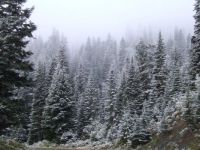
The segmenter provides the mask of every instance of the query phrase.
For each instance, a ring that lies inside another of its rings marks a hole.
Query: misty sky
[[[28,0],[27,6],[35,6],[35,9],[33,13],[31,18],[34,23],[38,26],[38,30],[36,31],[36,35],[40,35],[44,38],[48,37],[51,33],[54,28],[58,30],[67,36],[69,43],[70,41],[73,43],[79,40],[85,40],[89,36],[101,37],[105,37],[109,33],[114,36],[122,36],[127,33],[131,31],[135,33],[145,29],[147,30],[150,28],[154,31],[162,30],[164,33],[171,32],[177,27],[184,28],[186,32],[192,32],[193,30],[194,19],[193,18],[194,12],[193,10],[194,0]]]

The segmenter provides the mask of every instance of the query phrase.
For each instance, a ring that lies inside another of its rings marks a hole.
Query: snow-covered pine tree
[[[177,49],[175,49],[173,53],[171,62],[172,64],[171,68],[172,72],[172,75],[171,73],[173,80],[172,86],[173,86],[171,90],[172,93],[170,94],[179,94],[177,93],[181,92],[182,89],[181,88],[182,82],[181,84],[180,72],[181,56]]]
[[[126,105],[127,107],[126,98],[126,80],[127,80],[125,76],[125,75],[124,73],[122,79],[118,92],[116,104],[116,118],[118,123],[123,115],[123,112]]]
[[[144,101],[143,105],[142,116],[142,117],[146,123],[145,125],[144,123],[144,128],[149,131],[152,130],[150,131],[155,131],[156,129],[154,128],[155,124],[154,108],[155,104],[153,100],[151,98],[153,97],[149,97],[149,99]]]
[[[131,64],[129,69],[128,76],[126,86],[125,99],[125,100],[130,107],[130,112],[131,114],[140,113],[140,105],[137,105],[137,97],[139,96],[139,92],[140,92],[138,88],[139,81],[138,78],[138,74],[135,68],[135,65],[133,61],[133,59],[132,57]],[[138,109],[138,113],[137,111]]]
[[[44,125],[43,123],[44,131],[44,138],[47,140],[54,141],[59,143],[61,137],[63,133],[74,129],[75,109],[75,102],[73,98],[73,90],[70,79],[69,72],[69,65],[68,60],[66,57],[66,46],[62,45],[60,50],[59,53],[58,62],[55,73],[54,73],[52,82],[51,86],[49,90],[49,94],[46,100],[46,105],[44,111]]]
[[[166,79],[165,70],[165,49],[162,37],[161,32],[159,34],[159,38],[156,51],[155,54],[155,65],[153,74],[154,74],[155,79],[156,83],[155,88],[156,91],[155,91],[158,97],[159,97],[164,95]]]
[[[195,113],[194,118],[195,116],[195,124],[194,124],[196,129],[199,129],[200,127],[200,77],[198,76],[195,84],[197,85],[195,85],[197,89],[196,93],[195,100],[193,103],[193,105],[192,109],[193,109]]]
[[[168,72],[166,86],[163,107],[165,107],[165,105],[169,105],[166,103],[171,103],[176,95],[177,97],[178,95],[182,91],[181,87],[182,87],[181,75],[180,71],[181,67],[181,55],[178,53],[180,53],[177,49],[173,49],[170,56],[170,63],[168,68]]]
[[[190,80],[189,69],[190,71],[189,66],[190,66],[188,62],[187,64],[185,64],[181,73],[181,84],[182,82],[181,88],[183,93],[186,93],[188,86],[189,88],[190,82]]]
[[[153,77],[151,83],[150,103],[155,104],[154,110],[156,118],[155,118],[156,120],[160,118],[161,116],[162,111],[161,109],[163,101],[163,97],[165,93],[166,81],[166,74],[167,74],[165,66],[165,61],[166,57],[165,53],[165,49],[161,33],[160,31],[157,46],[156,51],[155,49],[154,60]]]
[[[35,85],[34,96],[32,104],[32,107],[30,119],[30,126],[28,138],[28,143],[31,144],[35,143],[42,140],[43,139],[42,126],[41,121],[42,123],[42,116],[44,108],[46,95],[46,86],[45,82],[46,76],[45,69],[46,69],[44,64],[40,63],[39,62],[36,78]]]
[[[56,58],[53,58],[52,63],[51,61],[50,67],[48,71],[48,73],[46,79],[46,84],[49,89],[50,86],[53,78],[53,74],[54,75],[57,64],[57,62]]]
[[[149,47],[142,41],[140,41],[138,45],[136,47],[136,52],[135,56],[137,65],[135,80],[136,85],[134,89],[131,89],[137,91],[137,95],[135,98],[134,102],[135,112],[136,113],[131,116],[134,118],[134,125],[132,128],[132,132],[130,136],[132,147],[136,147],[141,144],[143,144],[149,141],[150,135],[150,134],[147,130],[147,122],[150,123],[149,116],[151,119],[151,114],[148,114],[148,112],[144,113],[143,110],[148,108],[143,108],[145,102],[149,104],[149,97],[150,87],[152,72],[152,66],[151,61],[152,57],[151,52],[149,52],[150,49],[151,51],[153,47]],[[147,106],[146,104],[145,107]]]
[[[27,134],[29,129],[30,121],[31,107],[32,107],[31,105],[33,100],[34,92],[34,86],[32,87],[28,87],[20,88],[20,90],[18,92],[17,99],[18,97],[18,102],[16,107],[19,109],[16,110],[17,116],[16,115],[18,122],[19,126],[17,127],[22,128],[18,130],[21,130],[23,127],[23,130],[26,130],[26,139],[24,139],[24,142],[28,141],[27,140],[28,135]]]
[[[191,36],[192,35],[188,34],[186,42],[186,52],[185,56],[184,60],[185,58],[185,64],[184,62],[183,68],[181,73],[182,87],[182,92],[186,93],[187,89],[188,91],[188,87],[190,84],[190,77],[191,79],[190,72],[190,65],[191,67],[190,61],[191,45]]]
[[[31,51],[25,51],[25,48],[29,41],[27,37],[32,38],[32,32],[37,28],[29,19],[33,9],[25,8],[23,4],[27,1],[25,0],[0,0],[0,16],[1,20],[0,27],[1,34],[0,35],[0,89],[0,103],[1,113],[0,117],[7,117],[13,120],[8,122],[12,123],[14,119],[16,114],[10,112],[15,111],[12,105],[15,105],[13,101],[11,104],[8,100],[13,93],[13,90],[16,88],[22,87],[30,85],[30,81],[28,77],[29,72],[33,70],[31,63],[27,59],[31,55]],[[7,122],[2,122],[0,125],[0,130],[8,126]],[[13,108],[8,108],[12,106]]]
[[[190,126],[193,128],[195,127],[195,119],[194,110],[192,106],[194,97],[192,96],[191,95],[190,91],[191,90],[187,89],[186,94],[186,100],[185,107],[185,111],[183,115],[183,117],[189,125]]]
[[[86,135],[89,133],[84,133],[84,127],[88,126],[86,125],[91,125],[92,123],[96,118],[98,111],[97,112],[98,93],[98,89],[96,85],[94,80],[93,73],[91,72],[89,77],[88,82],[82,96],[82,99],[80,107],[80,112],[78,118],[78,135],[83,139],[88,138],[89,135]]]
[[[196,76],[200,74],[200,25],[199,27],[200,21],[200,0],[196,0],[195,5],[195,9],[196,13],[194,17],[195,21],[194,32],[194,36],[192,38],[192,46],[190,62],[190,69],[191,81],[192,81],[191,85],[191,89],[195,89],[195,84]]]
[[[77,69],[76,84],[77,96],[79,96],[84,92],[87,82],[88,79],[86,78],[88,78],[85,67],[81,64],[80,65],[78,71]]]
[[[128,142],[130,143],[132,138],[135,134],[135,119],[131,113],[130,111],[130,107],[129,106],[125,106],[123,111],[123,115],[121,119],[118,121],[120,121],[119,126],[118,137],[122,143],[126,143]]]
[[[162,118],[159,126],[159,130],[163,132],[168,130],[170,128],[171,124],[168,123],[167,119],[169,119],[169,117],[175,110],[175,106],[177,102],[179,97],[181,96],[182,88],[182,83],[180,70],[181,70],[182,61],[180,51],[177,49],[173,49],[172,54],[171,52],[169,70],[168,68],[169,73],[167,75],[167,80],[166,84],[165,93],[163,97],[162,106],[161,108],[163,113],[162,114]],[[185,88],[187,88],[186,86]]]
[[[82,103],[83,99],[83,95],[87,85],[88,77],[88,73],[86,73],[86,69],[85,68],[81,63],[76,72],[75,81],[75,95],[76,105],[77,115],[77,119],[78,121],[81,114]],[[78,127],[80,126],[79,123],[81,122],[78,122],[77,125],[77,130],[82,130]]]
[[[111,130],[112,126],[114,125],[116,120],[115,121],[116,113],[115,115],[116,111],[117,94],[116,76],[115,72],[112,70],[111,69],[110,73],[107,83],[108,84],[107,99],[105,101],[105,122],[107,127],[106,128],[107,134],[106,132],[106,137],[110,138],[109,137],[108,132],[111,132],[107,130]]]
[[[145,118],[144,120],[143,116],[141,117],[136,114],[134,116],[134,127],[132,128],[135,128],[131,130],[133,130],[133,134],[131,138],[130,137],[131,141],[131,145],[134,149],[135,148],[139,145],[142,145],[148,143],[150,140],[150,133],[147,131],[146,126],[147,126],[146,123]]]
[[[138,66],[138,80],[140,81],[138,85],[139,90],[140,92],[138,97],[141,108],[140,111],[140,117],[142,117],[144,122],[146,122],[143,126],[144,130],[146,130],[152,128],[153,122],[152,123],[153,113],[153,106],[155,105],[151,100],[149,97],[151,90],[151,83],[153,72],[153,55],[155,50],[155,46],[151,45],[149,45],[147,46],[143,41],[139,41],[141,42],[136,46],[136,58]]]
[[[148,52],[149,49],[148,48],[143,41],[140,41],[138,45],[136,47],[136,55],[135,55],[137,63],[137,69],[139,84],[137,86],[139,94],[138,92],[137,102],[139,103],[135,104],[138,106],[137,111],[138,115],[141,115],[142,113],[143,102],[148,100],[149,99],[149,95],[151,79],[151,71],[150,64],[152,63],[148,61],[151,59],[147,57],[149,57]]]

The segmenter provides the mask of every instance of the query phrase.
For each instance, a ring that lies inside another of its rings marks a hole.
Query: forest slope
[[[164,132],[158,135],[154,135],[151,142],[137,149],[142,150],[148,150],[163,149],[172,150],[177,149],[181,149],[199,150],[200,148],[200,132],[199,130],[195,130],[193,131],[189,125],[183,120],[178,117],[176,118],[178,118],[175,123],[171,130]]]

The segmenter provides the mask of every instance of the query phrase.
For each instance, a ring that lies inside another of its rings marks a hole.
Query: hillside
[[[186,149],[195,150],[199,150],[200,148],[200,131],[198,130],[193,131],[185,121],[181,119],[178,119],[172,128],[172,130],[164,132],[158,135],[154,135],[151,142],[137,149],[142,150],[152,150],[161,149],[172,150],[176,149],[179,150]]]

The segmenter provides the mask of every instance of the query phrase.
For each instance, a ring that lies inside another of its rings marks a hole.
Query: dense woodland
[[[89,140],[92,142],[112,142],[118,140],[125,143],[130,143],[134,148],[138,145],[148,143],[151,139],[152,135],[170,130],[175,120],[173,119],[174,113],[180,113],[183,118],[189,123],[192,129],[199,129],[200,116],[200,77],[199,79],[200,68],[200,0],[196,0],[195,9],[195,23],[193,36],[181,29],[176,28],[172,36],[164,36],[161,31],[158,33],[153,33],[154,36],[148,35],[133,39],[126,37],[117,40],[109,34],[106,39],[94,38],[88,38],[77,53],[72,55],[65,37],[61,36],[57,31],[53,31],[51,36],[45,41],[38,37],[31,40],[32,32],[37,28],[29,19],[33,9],[25,9],[22,7],[26,0],[1,0],[0,3],[0,135],[5,138],[13,138],[20,142],[25,142],[32,144],[45,140],[55,143],[61,144],[73,142],[80,140]]]

